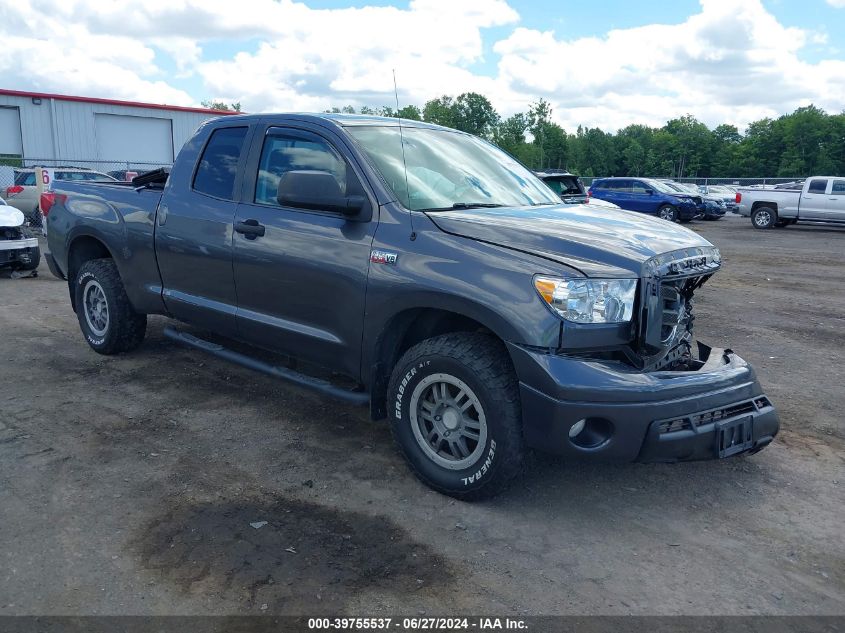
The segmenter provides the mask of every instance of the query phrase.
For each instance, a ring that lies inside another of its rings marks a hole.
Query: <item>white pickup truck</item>
[[[743,188],[738,190],[736,198],[740,214],[751,218],[753,226],[760,229],[778,228],[799,222],[834,224],[845,226],[845,178],[816,176],[807,179],[802,189],[789,190],[759,189]]]

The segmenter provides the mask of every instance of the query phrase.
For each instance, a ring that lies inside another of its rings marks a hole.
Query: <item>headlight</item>
[[[632,317],[637,285],[637,279],[592,279],[584,278],[562,279],[538,276],[533,279],[535,287],[543,299],[559,314],[566,320],[578,323],[621,323],[630,321]]]

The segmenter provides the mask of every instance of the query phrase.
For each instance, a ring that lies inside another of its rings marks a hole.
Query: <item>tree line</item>
[[[408,105],[397,110],[388,106],[380,108],[362,107],[359,113],[419,120],[450,127],[484,137],[502,148],[533,169],[565,169],[585,177],[604,176],[639,176],[716,178],[799,177],[822,174],[845,175],[845,112],[831,115],[811,104],[775,119],[766,118],[753,122],[743,132],[731,124],[722,124],[712,129],[689,114],[672,120],[659,128],[634,123],[612,134],[597,128],[578,126],[574,133],[569,133],[552,120],[552,107],[543,98],[532,104],[527,111],[502,118],[487,98],[481,94],[470,92],[454,97],[446,95],[427,101],[423,107]],[[332,112],[356,113],[355,107],[348,106],[326,110]]]

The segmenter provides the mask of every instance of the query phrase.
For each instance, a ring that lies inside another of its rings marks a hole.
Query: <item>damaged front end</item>
[[[38,239],[29,234],[28,229],[23,226],[24,220],[23,214],[16,209],[0,204],[0,268],[10,268],[14,270],[32,270],[37,267],[40,259],[40,253]]]
[[[656,256],[645,262],[639,305],[637,335],[635,341],[626,351],[627,360],[641,371],[694,371],[700,369],[708,359],[710,348],[701,344],[694,346],[693,329],[694,319],[694,295],[721,266],[721,255],[716,247],[695,247]]]

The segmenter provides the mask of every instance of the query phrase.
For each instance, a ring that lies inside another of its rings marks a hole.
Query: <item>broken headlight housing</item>
[[[607,279],[573,278],[567,279],[539,276],[534,277],[534,286],[540,295],[561,317],[570,322],[603,324],[628,322],[632,319],[638,279]]]

